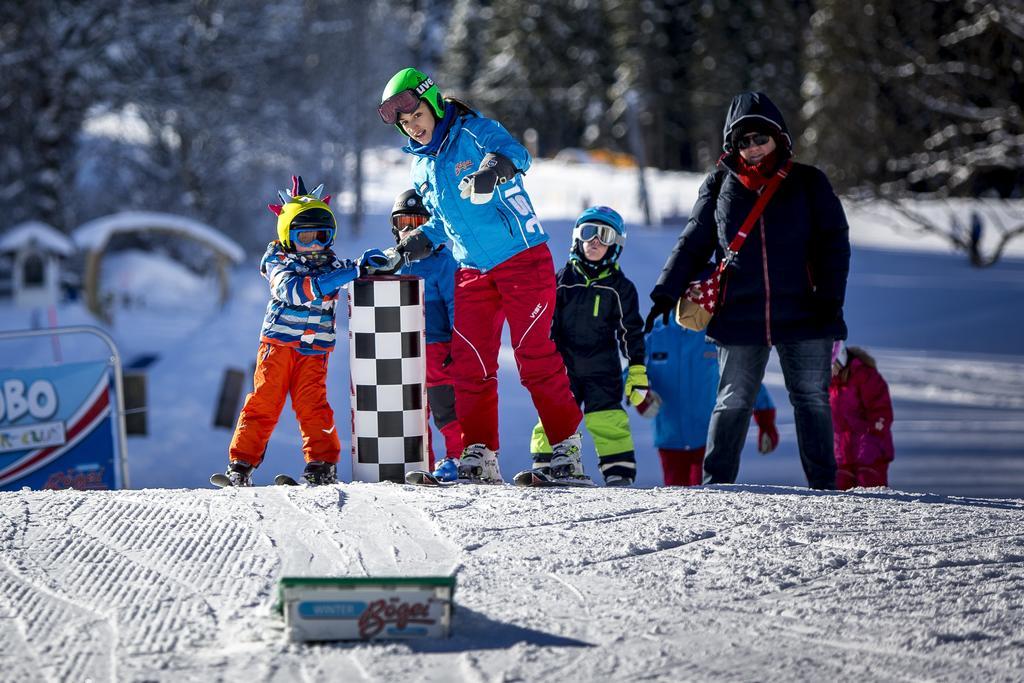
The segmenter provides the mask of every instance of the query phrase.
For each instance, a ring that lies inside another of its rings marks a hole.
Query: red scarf
[[[777,150],[773,150],[758,163],[753,165],[747,163],[742,156],[737,154],[737,175],[740,180],[749,190],[757,192],[763,188],[775,173],[778,163]]]

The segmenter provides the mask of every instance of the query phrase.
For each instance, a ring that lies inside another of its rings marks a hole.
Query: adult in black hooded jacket
[[[811,488],[835,488],[835,467],[828,391],[832,342],[847,337],[842,313],[850,256],[848,227],[844,212],[825,175],[815,167],[794,162],[744,243],[725,270],[718,304],[706,335],[719,346],[720,379],[717,402],[711,419],[705,461],[705,483],[735,483],[753,404],[772,346],[776,348],[793,408],[802,464]],[[701,187],[692,214],[651,293],[653,305],[647,321],[649,329],[660,314],[667,317],[689,284],[704,273],[710,258],[725,259],[729,244],[752,209],[763,187],[792,157],[792,141],[780,111],[764,93],[749,92],[733,98],[723,129],[724,153]]]

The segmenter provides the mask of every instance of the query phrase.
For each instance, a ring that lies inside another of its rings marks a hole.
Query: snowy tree
[[[588,136],[598,137],[601,118],[608,105],[607,92],[612,80],[612,68],[604,48],[607,34],[604,17],[599,0],[574,0],[570,3],[557,0],[525,0],[519,3],[498,3],[494,5],[488,38],[483,44],[480,68],[474,74],[469,94],[473,105],[499,120],[515,134],[521,136],[526,129],[533,128],[540,132],[539,149],[542,154],[550,154],[566,146],[576,146]],[[448,69],[457,67],[448,57]]]
[[[446,33],[439,71],[439,80],[445,93],[464,98],[469,97],[475,76],[480,69],[485,57],[484,50],[490,39],[490,29],[493,13],[490,0],[454,0]]]
[[[838,187],[856,191],[865,198],[885,201],[893,211],[921,231],[937,235],[968,256],[974,266],[986,266],[997,262],[1008,243],[1024,234],[1024,213],[989,207],[977,219],[977,229],[968,229],[954,208],[941,213],[918,211],[910,197],[1020,197],[1024,192],[1024,11],[1018,3],[926,0],[861,5],[830,0],[822,0],[812,20],[812,36],[807,48],[807,74],[804,84],[806,128],[803,142]],[[874,36],[873,40],[860,40],[858,36]]]
[[[974,0],[918,0],[914,2],[875,2],[865,5],[834,0],[820,0],[807,50],[807,74],[804,84],[806,129],[804,141],[840,188],[867,187],[887,195],[916,192],[972,197],[990,191],[1002,196],[1020,196],[1024,179],[1024,29],[1024,10],[1018,2],[978,2]]]
[[[890,62],[880,69],[880,75],[906,93],[914,106],[929,115],[921,118],[928,123],[917,150],[891,159],[887,169],[898,177],[897,184],[912,190],[974,196],[984,193],[1021,197],[1024,190],[1024,6],[1017,2],[982,2],[968,0],[958,3],[928,2],[938,19],[934,39],[900,45]]]
[[[90,107],[103,97],[102,92],[109,83],[109,65],[119,60],[116,52],[110,49],[120,21],[120,3],[113,0],[80,3],[57,0],[39,0],[31,2],[5,2],[0,6],[0,118],[4,125],[0,127],[0,197],[8,209],[4,218],[13,224],[30,217],[66,230],[74,221],[73,205],[65,195],[65,189],[73,185],[74,169],[72,163],[77,135]]]
[[[700,168],[709,168],[721,154],[723,121],[731,99],[741,91],[764,91],[780,108],[794,137],[799,133],[798,113],[802,104],[800,86],[803,76],[801,65],[804,29],[807,25],[811,9],[809,0],[701,0],[696,7],[698,21],[693,49],[690,99],[693,107],[693,135],[697,145],[696,160]],[[859,41],[865,37],[854,34],[850,39]]]
[[[611,90],[611,109],[608,116],[611,135],[619,147],[638,154],[629,141],[628,97],[630,92],[635,93],[641,110],[635,113],[641,126],[645,157],[652,166],[663,168],[688,168],[692,166],[692,114],[687,94],[690,82],[689,64],[695,39],[693,17],[695,2],[691,0],[663,0],[659,2],[628,2],[613,0],[606,3],[611,26],[610,41],[614,50],[615,82]]]

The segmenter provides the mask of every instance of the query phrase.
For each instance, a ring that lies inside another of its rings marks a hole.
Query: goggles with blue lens
[[[607,224],[596,222],[586,222],[575,226],[573,235],[574,239],[578,239],[582,242],[586,242],[596,238],[602,244],[606,246],[611,246],[616,244],[623,245],[625,240],[616,230]]]
[[[306,247],[312,247],[327,248],[334,242],[334,230],[321,226],[293,226],[288,234],[292,244],[299,245]]]

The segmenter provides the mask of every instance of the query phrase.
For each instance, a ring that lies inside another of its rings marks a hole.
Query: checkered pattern
[[[349,290],[349,321],[352,423],[353,481],[388,481],[403,482],[406,472],[428,468],[425,323],[423,281],[420,277],[402,275],[366,277],[355,280]]]

